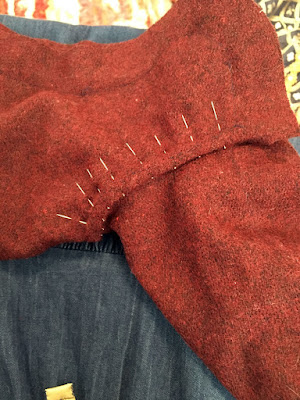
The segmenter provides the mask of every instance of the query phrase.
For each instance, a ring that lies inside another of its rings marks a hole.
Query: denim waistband
[[[96,242],[75,242],[63,243],[52,247],[54,248],[58,248],[70,250],[90,251],[92,252],[118,254],[125,255],[123,245],[120,238],[116,232],[112,231],[112,232],[103,235],[103,240]]]

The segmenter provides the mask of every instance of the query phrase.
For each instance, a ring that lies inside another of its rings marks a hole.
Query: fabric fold
[[[242,145],[207,155],[185,165],[174,174],[166,174],[153,183],[137,191],[125,200],[111,226],[122,239],[126,257],[134,274],[165,316],[187,343],[211,370],[236,399],[250,400],[263,399],[294,399],[299,391],[299,265],[300,246],[299,217],[299,186],[300,170],[298,154],[288,142],[280,141],[271,146]]]

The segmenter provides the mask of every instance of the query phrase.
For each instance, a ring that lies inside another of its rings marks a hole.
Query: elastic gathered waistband
[[[96,242],[75,242],[63,243],[52,247],[55,248],[59,248],[69,250],[91,251],[92,252],[100,252],[124,255],[124,250],[123,245],[120,238],[116,232],[112,231],[112,232],[103,235],[103,240]]]

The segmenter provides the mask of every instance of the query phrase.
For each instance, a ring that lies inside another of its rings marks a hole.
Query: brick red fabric
[[[101,44],[85,41],[70,45],[19,35],[0,23],[0,230],[0,260],[31,258],[62,242],[99,241],[104,233],[114,229],[121,238],[130,268],[162,312],[188,344],[238,400],[299,399],[299,296],[300,214],[299,157],[287,139],[299,135],[299,127],[286,95],[283,64],[278,38],[271,23],[253,0],[179,0],[166,15],[138,38],[123,43]]]

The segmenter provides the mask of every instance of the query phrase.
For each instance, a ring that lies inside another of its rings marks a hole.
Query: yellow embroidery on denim
[[[69,383],[51,388],[45,389],[47,400],[76,400],[76,399],[73,393],[73,388],[72,383]]]

